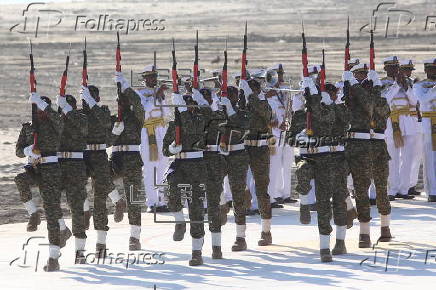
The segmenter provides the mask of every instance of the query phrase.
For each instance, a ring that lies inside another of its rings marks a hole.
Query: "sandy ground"
[[[352,289],[433,289],[436,281],[436,228],[428,225],[436,222],[436,205],[427,203],[422,197],[417,200],[405,202],[401,201],[393,203],[392,227],[395,238],[391,243],[379,243],[374,249],[358,249],[358,224],[348,230],[346,243],[349,254],[335,257],[333,263],[320,264],[315,212],[312,216],[312,225],[304,226],[298,225],[298,213],[296,205],[288,205],[283,209],[273,209],[273,245],[266,247],[257,247],[260,227],[260,217],[247,217],[247,235],[248,251],[236,253],[230,251],[235,233],[234,217],[229,214],[229,223],[223,227],[223,260],[211,260],[210,233],[206,230],[203,254],[205,265],[194,268],[188,266],[187,261],[190,257],[191,241],[188,234],[182,242],[172,242],[173,224],[154,224],[152,214],[142,214],[142,252],[127,252],[129,228],[126,220],[119,224],[114,224],[111,215],[108,242],[109,253],[120,259],[94,260],[92,255],[96,238],[95,231],[89,231],[87,245],[88,265],[74,265],[74,239],[69,240],[60,257],[61,271],[56,273],[43,273],[42,267],[47,257],[47,247],[39,244],[45,244],[45,223],[32,235],[24,231],[25,223],[0,225],[0,242],[2,249],[0,260],[0,289],[87,289],[101,287],[108,290],[117,289],[152,289],[155,284],[157,289]],[[376,208],[372,206],[372,239],[375,243],[379,233],[379,220]],[[170,219],[159,215],[158,221]],[[32,239],[23,247],[27,240],[31,237],[41,237]],[[67,225],[71,226],[71,220],[67,220]],[[130,264],[125,260],[130,259]]]

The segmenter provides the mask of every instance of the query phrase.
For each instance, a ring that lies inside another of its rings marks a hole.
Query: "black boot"
[[[311,222],[310,205],[304,205],[300,204],[300,223],[303,224],[310,224]]]
[[[114,220],[117,223],[121,222],[123,220],[125,209],[126,211],[127,204],[126,206],[126,202],[123,198],[119,200],[118,200],[115,205]]]
[[[380,242],[387,242],[391,241],[392,237],[389,226],[383,226],[385,227],[381,227],[381,234],[379,239],[377,240]]]
[[[192,253],[192,257],[190,261],[189,260],[189,265],[192,266],[198,266],[203,264],[202,253],[202,251],[200,250],[193,250]]]
[[[212,255],[212,259],[221,259],[223,258],[221,248],[221,246],[212,246],[212,251],[213,249]]]
[[[368,234],[360,234],[359,237],[359,248],[371,248],[371,244],[370,235]]]
[[[184,223],[181,224],[177,223],[176,222],[175,229],[173,236],[173,240],[176,241],[182,241],[184,239],[184,235],[186,231],[186,224]]]
[[[60,248],[62,248],[66,246],[66,241],[72,236],[72,232],[71,231],[67,226],[66,229],[60,231]]]
[[[58,260],[59,259],[49,258],[46,265],[43,268],[44,271],[47,272],[51,272],[58,271],[60,268]]]
[[[139,240],[139,239],[132,237],[130,237],[129,242],[129,250],[132,251],[137,251],[141,250],[141,244]]]
[[[346,246],[345,245],[345,241],[343,240],[336,239],[336,243],[335,246],[332,251],[332,255],[338,255],[347,254]]]
[[[245,238],[240,237],[236,237],[236,240],[232,246],[232,251],[243,251],[247,249],[247,245],[245,239]]]
[[[420,194],[422,193],[417,191],[415,186],[410,188],[409,187],[408,194],[408,195],[412,195],[417,196],[422,195]]]
[[[258,242],[258,246],[267,246],[272,244],[272,237],[271,232],[262,232],[261,234],[261,238]]]
[[[86,264],[86,258],[83,253],[85,251],[76,251],[75,262],[75,264]]]
[[[42,211],[40,210],[38,210],[32,214],[31,215],[28,222],[27,227],[27,232],[33,232],[37,230],[38,225],[40,225],[41,221],[41,217]]]
[[[429,195],[428,198],[428,202],[436,202],[436,195]]]
[[[332,256],[330,252],[330,249],[320,249],[320,254],[321,262],[331,262],[333,261]]]

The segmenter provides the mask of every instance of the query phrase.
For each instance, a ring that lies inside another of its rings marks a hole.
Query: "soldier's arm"
[[[356,84],[350,87],[350,89],[351,101],[350,99],[351,104],[355,104],[363,108],[365,112],[370,113],[371,111],[371,103],[369,100],[371,96],[367,90],[359,84]],[[374,87],[373,90],[380,90],[380,87]]]
[[[111,123],[111,118],[109,108],[106,106],[99,106],[95,105],[91,110],[91,112],[95,117],[97,120],[100,126],[106,130],[111,128],[112,124]]]
[[[52,127],[59,136],[62,132],[63,128],[63,122],[60,114],[56,111],[51,108],[51,106],[46,106],[48,107],[44,110],[47,114],[48,118],[51,122]]]
[[[131,88],[127,88],[123,93],[123,94],[129,101],[133,108],[133,111],[138,121],[142,124],[144,123],[145,115],[144,109],[141,101],[141,97],[136,93],[136,91]]]
[[[293,137],[302,131],[306,126],[306,112],[303,110],[298,110],[293,113],[291,120],[290,128],[288,133],[290,137]]]
[[[118,116],[114,115],[112,116],[111,117],[111,125],[108,131],[108,134],[106,142],[109,147],[113,145],[117,139],[118,139],[119,135],[116,135],[112,133],[112,130],[115,124],[116,121],[117,123],[117,117]]]
[[[169,147],[171,144],[175,139],[175,125],[173,121],[171,121],[168,125],[168,127],[163,140],[162,152],[164,156],[169,157],[173,155],[169,150]]]
[[[260,100],[256,95],[255,97],[253,94],[249,96],[249,98],[250,110],[259,116],[267,120],[271,120],[272,116],[272,110],[267,100]]]
[[[375,112],[384,119],[386,119],[389,117],[390,113],[390,107],[388,104],[386,99],[384,98],[380,98],[376,100]]]
[[[24,158],[25,157],[24,150],[25,147],[29,146],[29,144],[26,144],[27,135],[26,128],[26,124],[23,124],[23,126],[20,132],[16,145],[16,156],[20,158]],[[30,125],[29,126],[30,128]]]
[[[88,132],[87,120],[87,116],[79,111],[75,110],[71,110],[73,111],[68,112],[65,116],[68,121],[68,122],[71,127],[71,129],[75,131],[82,136],[86,136]]]

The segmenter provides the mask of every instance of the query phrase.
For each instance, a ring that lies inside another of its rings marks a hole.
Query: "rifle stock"
[[[39,122],[37,114],[37,106],[36,104],[32,104],[32,121],[33,137],[34,141],[33,146],[33,151],[35,152],[39,152],[38,143],[39,126]],[[31,39],[30,42],[30,52],[29,56],[30,62],[30,67],[29,78],[30,90],[31,94],[36,92],[36,88],[37,82],[36,84],[35,69],[33,55],[33,49]]]
[[[306,101],[306,133],[309,137],[313,135],[312,122],[312,110],[310,102],[310,90],[309,88],[305,88],[305,93],[304,93]],[[308,64],[307,46],[306,41],[304,29],[304,23],[302,20],[302,41],[303,43],[302,52],[303,77],[309,77]]]
[[[117,38],[116,57],[116,70],[117,72],[121,72],[121,51],[120,44],[119,31],[117,31]],[[121,122],[122,120],[122,108],[121,97],[122,99],[121,83],[119,82],[117,82],[117,86],[118,106],[118,121]]]

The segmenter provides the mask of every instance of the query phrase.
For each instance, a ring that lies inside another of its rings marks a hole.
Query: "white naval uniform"
[[[292,110],[293,112],[304,109],[304,104],[305,102],[303,94],[299,93],[295,95],[294,96],[292,104]],[[314,204],[316,203],[315,186],[315,180],[311,178],[310,182],[311,188],[308,193],[307,198],[307,204]],[[294,152],[294,148],[291,148],[293,152]]]
[[[406,91],[392,79],[385,80],[387,87],[382,91],[382,95],[386,98],[391,110],[391,115],[387,121],[387,127],[385,131],[388,152],[391,158],[389,162],[388,195],[395,195],[399,193],[406,196],[410,187],[410,179],[414,156],[416,149],[417,128],[416,123],[416,117],[411,116],[411,109],[416,107],[417,100],[411,87]],[[398,115],[399,126],[404,143],[403,147],[396,148],[394,144],[392,122],[393,115]]]
[[[162,184],[162,179],[168,163],[167,157],[163,156],[162,150],[163,140],[167,128],[166,124],[165,126],[159,126],[155,127],[155,133],[158,152],[158,161],[150,161],[149,154],[149,142],[146,128],[142,128],[141,135],[141,156],[144,164],[143,169],[143,174],[144,186],[147,198],[146,203],[148,207],[153,206],[161,206],[166,204],[163,194],[159,192],[159,188],[154,185],[157,184]],[[152,88],[145,88],[137,91],[141,98],[141,102],[144,108],[145,114],[145,122],[151,118],[163,118],[168,112],[168,107],[157,107],[154,100]],[[158,101],[158,104],[165,104],[165,101],[161,102]],[[156,169],[156,179],[154,179],[154,172]]]
[[[421,122],[423,135],[423,151],[424,169],[423,173],[425,192],[429,195],[436,195],[436,151],[432,149],[436,146],[432,144],[432,123],[430,115],[433,115],[433,126],[436,126],[436,109],[436,87],[436,81],[425,80],[414,84],[413,90],[420,103],[420,109],[423,117]]]

